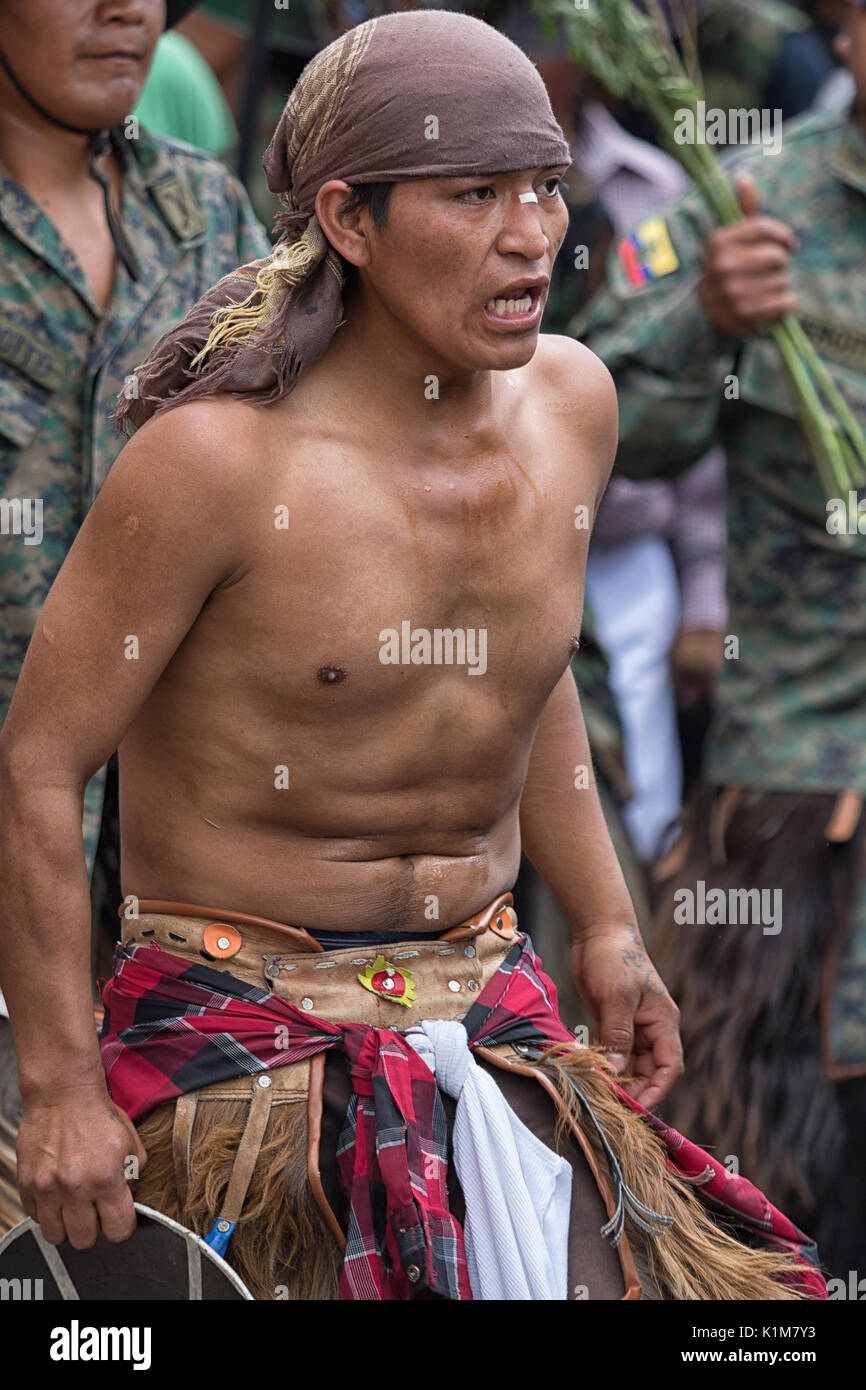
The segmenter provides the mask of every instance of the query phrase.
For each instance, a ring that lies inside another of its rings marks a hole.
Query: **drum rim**
[[[235,1270],[198,1235],[180,1223],[162,1213],[141,1203],[135,1202],[134,1207],[138,1214],[154,1220],[159,1224],[169,1228],[182,1237],[188,1244],[192,1243],[214,1264],[245,1301],[255,1301],[251,1292]],[[0,1256],[19,1238],[29,1231],[40,1231],[38,1223],[28,1216],[11,1228],[0,1240]]]

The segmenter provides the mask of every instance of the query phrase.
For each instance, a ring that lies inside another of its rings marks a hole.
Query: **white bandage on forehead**
[[[519,201],[522,203],[538,203],[538,199],[536,194],[533,190],[519,195]]]

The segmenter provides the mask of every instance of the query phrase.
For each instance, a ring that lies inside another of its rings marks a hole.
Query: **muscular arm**
[[[631,1094],[650,1109],[665,1096],[683,1069],[677,1010],[645,950],[630,897],[602,813],[593,776],[590,749],[571,669],[567,670],[548,699],[536,736],[521,804],[521,830],[525,852],[562,907],[573,933],[572,968],[576,985],[595,1018],[597,1036],[617,1068],[635,1077],[628,1085]]]
[[[520,810],[523,851],[554,894],[576,937],[603,926],[622,927],[637,919],[604,819],[594,779],[590,749],[575,682],[570,667],[563,675],[548,700],[534,742]]]
[[[521,803],[520,817],[523,849],[561,905],[573,933],[572,965],[576,986],[593,1013],[600,1042],[609,1049],[614,1066],[635,1076],[630,1092],[650,1107],[663,1098],[683,1068],[677,1020],[678,1012],[647,955],[640,938],[633,906],[606,826],[596,790],[590,749],[575,683],[569,667],[561,677],[547,701],[535,737]],[[555,369],[571,368],[575,381],[570,389],[580,402],[580,429],[588,435],[595,465],[586,485],[598,506],[610,475],[617,442],[617,402],[607,371],[582,348],[578,357],[563,350]]]
[[[524,851],[551,888],[576,935],[605,923],[621,926],[635,920],[634,909],[605,824],[596,789],[590,749],[575,682],[569,666],[549,696],[536,733],[521,804],[521,830]],[[590,351],[566,338],[549,338],[550,374],[573,408],[566,416],[566,459],[575,433],[579,430],[591,465],[578,488],[594,519],[611,474],[617,446],[618,418],[616,394],[608,371]]]
[[[19,1143],[19,1177],[26,1209],[39,1220],[48,1239],[88,1246],[97,1234],[96,1213],[87,1193],[99,1195],[99,1213],[106,1232],[122,1239],[132,1226],[131,1198],[121,1178],[123,1156],[141,1149],[128,1121],[110,1105],[100,1064],[92,1011],[90,971],[90,903],[81,829],[82,797],[87,780],[109,757],[210,593],[239,564],[237,526],[227,526],[222,505],[231,486],[230,468],[213,463],[227,451],[225,439],[207,449],[211,417],[202,407],[186,408],[148,426],[124,449],[89,514],[49,594],[27,654],[0,740],[0,860],[4,890],[0,902],[0,983],[8,1003],[18,1059],[24,1118]]]

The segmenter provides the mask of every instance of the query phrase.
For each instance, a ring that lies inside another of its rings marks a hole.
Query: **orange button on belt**
[[[490,924],[490,929],[497,935],[506,939],[510,939],[514,934],[515,928],[510,909],[506,908],[496,914]]]
[[[243,943],[242,934],[234,927],[226,924],[216,923],[211,923],[204,929],[203,940],[204,948],[212,956],[216,958],[229,958],[237,954]]]

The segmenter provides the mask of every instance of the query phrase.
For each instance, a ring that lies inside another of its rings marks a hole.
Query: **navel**
[[[341,666],[331,665],[323,665],[318,672],[318,678],[320,682],[326,685],[331,685],[339,683],[343,681],[347,678],[347,672]]]

